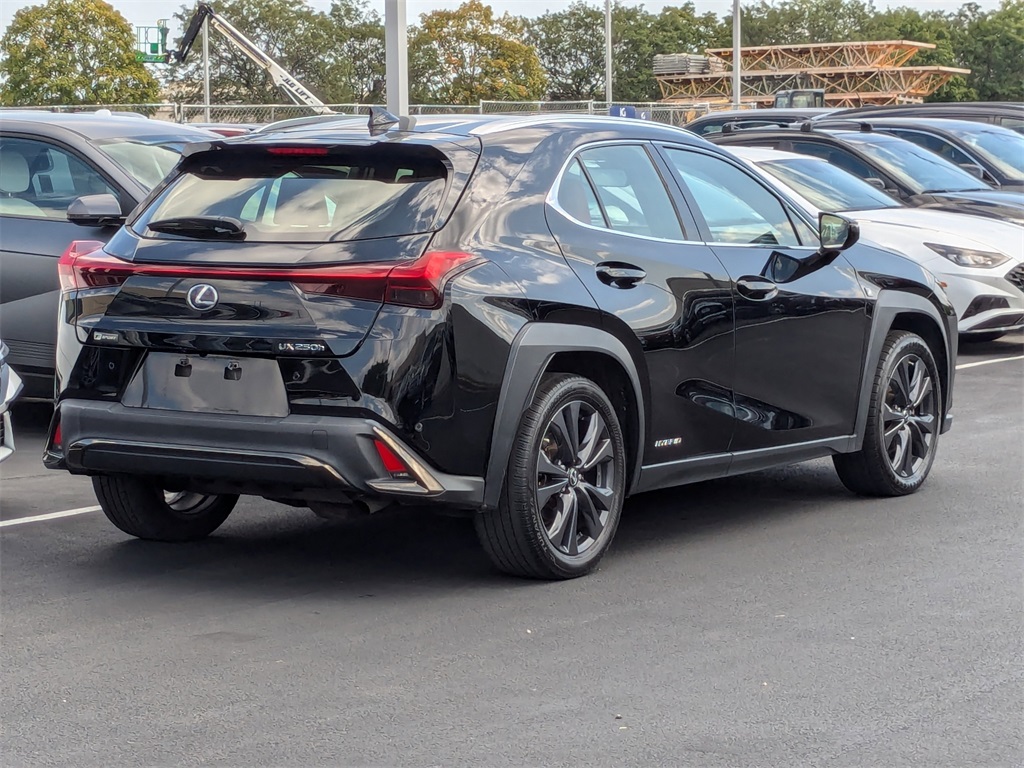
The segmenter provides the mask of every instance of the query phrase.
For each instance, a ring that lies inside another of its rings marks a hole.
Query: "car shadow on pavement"
[[[478,544],[470,519],[437,516],[428,510],[412,509],[344,522],[321,521],[305,510],[276,507],[271,515],[262,510],[247,519],[248,505],[242,504],[226,525],[207,540],[189,544],[163,544],[129,539],[98,550],[79,562],[88,573],[82,577],[115,582],[138,580],[187,593],[197,589],[254,592],[281,597],[327,591],[334,597],[359,597],[386,588],[390,591],[426,587],[441,591],[454,588],[499,589],[537,584],[497,574]],[[602,567],[627,558],[645,558],[650,549],[685,545],[688,541],[713,534],[726,536],[775,523],[785,516],[820,514],[823,505],[854,499],[839,483],[828,461],[812,463],[638,496],[627,503],[612,551]]]
[[[994,341],[981,343],[960,341],[958,352],[958,358],[961,362],[988,357],[1002,357],[1024,353],[1024,332],[1014,332]]]

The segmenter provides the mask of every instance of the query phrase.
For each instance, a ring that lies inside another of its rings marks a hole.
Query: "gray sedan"
[[[188,126],[144,118],[95,114],[59,114],[37,111],[1,111],[0,120],[0,326],[10,350],[8,362],[23,376],[26,397],[52,398],[59,286],[57,260],[74,240],[106,241],[115,231],[121,217],[133,209],[176,163],[181,149],[187,143],[220,138],[213,133]],[[95,222],[70,222],[67,208],[81,196],[110,193],[118,199],[121,209],[103,226],[95,226]]]

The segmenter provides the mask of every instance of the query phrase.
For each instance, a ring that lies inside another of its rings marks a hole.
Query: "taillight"
[[[429,252],[413,262],[392,267],[385,265],[370,265],[363,267],[356,265],[293,272],[295,285],[304,292],[354,298],[372,299],[389,304],[422,308],[435,308],[441,305],[445,285],[453,275],[478,261],[476,256],[462,252],[438,252]]]
[[[77,240],[72,242],[59,259],[57,269],[61,290],[65,292],[74,290],[85,285],[80,285],[76,277],[74,267],[75,262],[81,257],[102,248],[103,242],[91,240]]]
[[[305,293],[327,295],[421,308],[436,308],[441,306],[445,284],[457,273],[481,261],[470,253],[438,251],[429,252],[413,262],[395,265],[391,263],[353,264],[309,268],[245,267],[186,264],[151,264],[128,262],[103,252],[99,241],[74,241],[57,262],[62,291],[118,286],[134,275],[178,278],[289,281]]]

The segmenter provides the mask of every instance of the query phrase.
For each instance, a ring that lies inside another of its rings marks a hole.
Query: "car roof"
[[[216,135],[211,132],[192,126],[138,116],[126,116],[89,113],[56,113],[38,110],[0,110],[0,127],[30,130],[41,135],[56,137],[68,132],[90,139],[162,137],[170,135],[186,138],[194,136],[198,142]]]
[[[756,119],[760,117],[795,117],[825,115],[837,111],[836,107],[812,108],[804,108],[795,107],[789,108],[738,109],[714,111],[694,119],[689,124],[705,122],[715,119],[744,118]]]
[[[974,132],[983,131],[1011,131],[1003,126],[975,121],[945,118],[878,117],[874,118],[864,117],[859,120],[872,125],[896,127],[902,127],[952,131],[959,130]],[[820,121],[823,126],[828,126],[828,119]],[[836,121],[843,121],[842,116],[837,116]]]
[[[756,163],[776,160],[792,160],[811,161],[827,163],[824,159],[808,155],[768,148],[760,147],[737,146],[729,148],[729,152],[745,160]]]
[[[630,118],[553,113],[542,115],[434,115],[405,117],[388,132],[426,133],[478,138],[485,144],[502,143],[502,138],[521,130],[531,129],[545,136],[568,130],[572,130],[619,134],[624,138],[659,140],[705,144],[704,140],[687,130],[662,123]],[[282,138],[310,140],[336,138],[340,134],[369,136],[368,116],[325,116],[320,120],[270,130],[266,129],[229,141],[233,144],[278,141]]]

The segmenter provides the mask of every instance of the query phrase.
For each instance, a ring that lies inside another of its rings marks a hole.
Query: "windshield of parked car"
[[[981,127],[977,130],[962,128],[949,129],[951,133],[970,146],[1003,174],[1008,179],[1024,181],[1024,136],[1011,130],[994,127]]]
[[[128,138],[97,142],[97,148],[111,159],[148,190],[153,189],[163,180],[178,161],[183,148],[192,138],[184,139],[180,137],[162,137],[164,138],[141,140]]]
[[[214,236],[208,226],[185,233],[180,221],[213,221],[223,218],[231,219],[241,231],[229,233],[232,238],[255,242],[294,242],[356,240],[429,232],[443,202],[447,184],[447,169],[439,153],[427,147],[382,146],[333,148],[321,156],[319,148],[267,148],[226,152],[204,152],[191,157],[171,186],[130,226],[141,234],[152,221],[152,232],[175,236]],[[172,221],[173,233],[165,224]]]
[[[905,140],[868,134],[846,139],[884,168],[887,172],[915,194],[931,192],[952,192],[990,189],[975,177],[932,152]]]
[[[819,211],[836,212],[901,207],[903,206],[887,194],[845,171],[824,161],[807,158],[794,158],[758,162],[758,166],[788,186],[815,206]]]

